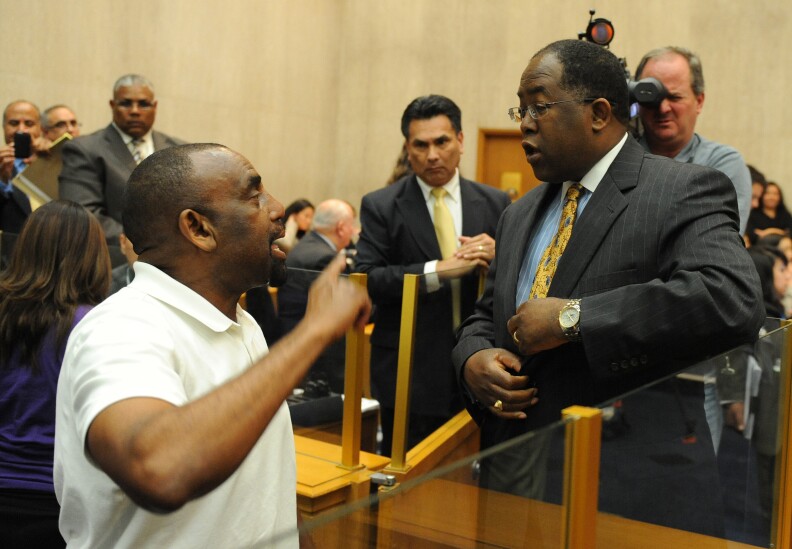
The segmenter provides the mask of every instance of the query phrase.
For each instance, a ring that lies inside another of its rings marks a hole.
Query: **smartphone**
[[[14,135],[14,140],[15,158],[29,158],[32,154],[32,148],[31,137],[29,133],[17,132]]]

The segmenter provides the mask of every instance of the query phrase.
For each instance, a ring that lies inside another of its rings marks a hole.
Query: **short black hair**
[[[541,55],[554,54],[562,65],[562,80],[558,83],[562,89],[583,97],[604,98],[608,100],[617,119],[625,125],[629,122],[628,88],[625,71],[617,57],[607,49],[584,40],[565,39],[551,43],[535,54],[534,58]]]
[[[192,161],[190,157],[193,153],[219,148],[226,149],[222,145],[210,143],[198,143],[171,147],[155,152],[140,163],[131,174],[125,189],[122,216],[124,232],[134,246],[135,252],[139,254],[171,238],[178,225],[178,215],[185,209],[193,209],[211,218],[209,201],[204,188],[197,184]]]
[[[401,131],[406,140],[409,138],[409,129],[410,123],[414,120],[424,120],[432,118],[436,116],[444,115],[448,117],[455,132],[458,134],[462,131],[461,114],[460,108],[450,99],[441,95],[432,94],[419,97],[413,100],[407,107],[402,115],[401,124]]]
[[[753,166],[749,164],[747,166],[750,174],[752,183],[760,183],[764,188],[767,184],[766,176],[760,171]]]
[[[298,213],[307,208],[315,209],[314,205],[307,199],[298,199],[291,203],[285,210],[284,215],[284,219],[288,219],[290,215]]]

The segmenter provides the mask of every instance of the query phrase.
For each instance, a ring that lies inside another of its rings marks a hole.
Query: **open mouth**
[[[522,142],[522,147],[525,153],[527,159],[529,163],[532,163],[539,158],[540,152],[538,148],[532,144],[525,141]]]
[[[286,253],[282,250],[279,247],[275,242],[270,245],[270,253],[271,257],[276,259],[285,260],[286,258]]]

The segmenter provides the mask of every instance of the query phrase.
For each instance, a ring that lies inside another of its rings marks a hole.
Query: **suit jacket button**
[[[620,371],[619,370],[619,364],[616,362],[614,362],[610,364],[610,367],[611,371],[616,372]]]
[[[639,365],[639,361],[637,357],[632,357],[630,360],[630,362],[631,366],[636,367]]]
[[[640,360],[641,364],[645,364],[644,365],[648,363],[648,359],[647,355],[643,354],[640,356]]]
[[[629,361],[626,359],[625,359],[621,361],[621,368],[626,370],[629,366]]]

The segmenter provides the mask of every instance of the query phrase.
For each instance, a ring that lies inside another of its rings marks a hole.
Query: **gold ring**
[[[517,335],[517,330],[515,330],[512,335],[514,343],[515,342],[519,347],[520,343],[520,342]]]
[[[479,251],[483,251],[484,249],[483,245],[479,245],[478,248]]]
[[[503,403],[499,398],[498,401],[497,399],[493,405],[493,406],[496,410],[501,411],[503,410]]]

